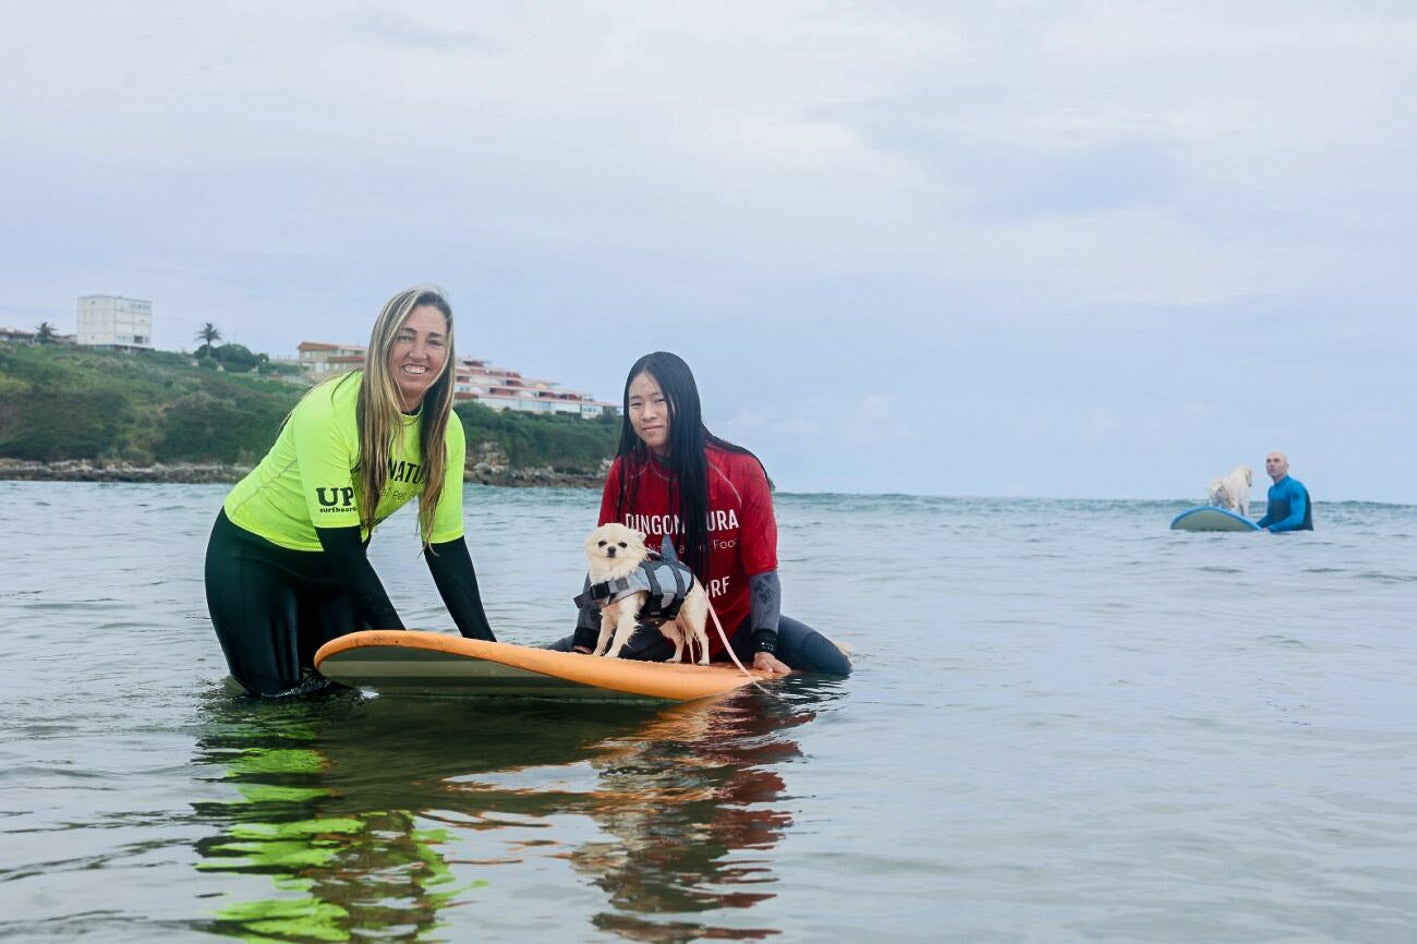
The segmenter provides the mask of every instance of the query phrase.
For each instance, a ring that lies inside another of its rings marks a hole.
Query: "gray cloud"
[[[349,33],[358,38],[439,53],[474,53],[483,54],[495,52],[499,46],[491,37],[474,31],[436,26],[401,12],[368,8],[344,17],[343,22]]]
[[[453,293],[463,351],[614,399],[632,358],[658,346],[681,351],[696,368],[710,418],[762,454],[782,488],[986,493],[1004,483],[1036,494],[1181,496],[1253,452],[1280,446],[1302,457],[1317,496],[1417,499],[1409,480],[1362,470],[1411,467],[1416,395],[1406,378],[1417,333],[1409,314],[1417,197],[1410,101],[1417,84],[1417,40],[1405,9],[1268,2],[1159,8],[1152,4],[807,4],[493,6],[428,0],[352,13],[336,0],[255,0],[229,12],[136,0],[113,8],[62,1],[20,9],[0,38],[0,319],[71,326],[77,295],[110,292],[154,300],[159,345],[185,346],[205,320],[254,349],[290,354],[300,340],[361,341],[381,301],[406,284],[434,280]]]

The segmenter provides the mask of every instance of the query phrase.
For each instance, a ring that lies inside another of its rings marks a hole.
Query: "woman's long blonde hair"
[[[373,527],[377,508],[388,481],[392,456],[401,454],[403,446],[402,402],[388,366],[389,350],[412,310],[422,306],[432,306],[442,313],[446,328],[446,358],[441,372],[428,389],[421,404],[419,417],[421,462],[426,479],[419,501],[419,530],[425,549],[429,545],[436,508],[444,485],[447,456],[445,434],[452,412],[454,343],[452,310],[440,289],[424,285],[398,293],[385,304],[373,327],[365,359],[362,383],[358,398],[359,460],[355,473],[362,527],[367,531]]]

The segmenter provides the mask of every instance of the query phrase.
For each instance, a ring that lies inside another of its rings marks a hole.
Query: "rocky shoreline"
[[[250,466],[219,463],[186,463],[139,465],[123,462],[108,463],[73,460],[42,462],[0,458],[0,480],[147,483],[180,484],[233,483],[250,471]],[[601,488],[605,474],[563,473],[549,467],[522,469],[486,462],[478,462],[466,468],[465,481],[489,486],[512,487]]]

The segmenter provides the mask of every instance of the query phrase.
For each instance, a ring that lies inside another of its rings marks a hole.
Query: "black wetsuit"
[[[205,561],[206,596],[212,623],[233,677],[253,694],[272,695],[298,689],[320,645],[360,628],[405,629],[369,562],[356,528],[319,530],[325,551],[300,551],[284,548],[233,524],[222,510],[212,530]],[[461,634],[470,638],[495,640],[484,613],[473,565],[463,537],[431,546],[425,557],[431,574]]]
[[[295,408],[266,458],[228,493],[209,540],[205,569],[207,599],[212,623],[234,678],[249,691],[266,696],[301,690],[317,649],[332,638],[363,628],[403,629],[403,624],[367,558],[366,547],[374,526],[362,522],[353,473],[360,457],[357,397],[363,378],[356,374],[314,388]],[[446,606],[464,636],[492,640],[463,533],[462,487],[465,446],[461,423],[452,422],[444,430],[447,460],[442,491],[436,505],[425,558]],[[420,447],[424,415],[417,413],[402,417],[401,450],[390,455],[390,473],[374,516],[375,525],[415,498],[422,502],[427,476]]]

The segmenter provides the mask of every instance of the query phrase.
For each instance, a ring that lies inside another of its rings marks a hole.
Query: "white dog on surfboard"
[[[1253,481],[1253,475],[1250,466],[1241,464],[1237,466],[1227,474],[1213,479],[1207,487],[1210,505],[1236,512],[1243,516],[1248,516],[1249,496]]]

